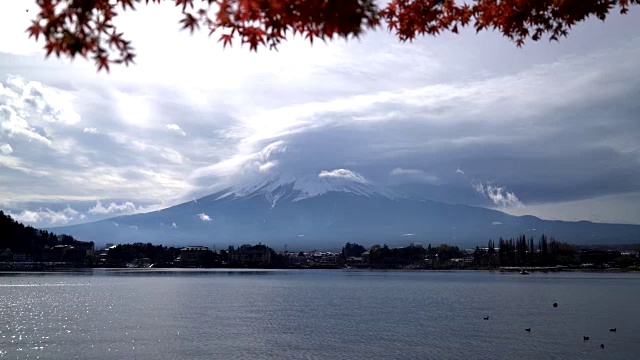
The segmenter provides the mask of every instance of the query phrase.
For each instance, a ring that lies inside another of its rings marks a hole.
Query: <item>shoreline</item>
[[[402,268],[360,267],[75,267],[72,266],[68,267],[21,267],[0,269],[0,274],[23,273],[75,273],[92,272],[95,270],[129,270],[134,271],[141,270],[156,271],[189,270],[196,271],[200,270],[204,271],[211,270],[237,270],[250,271],[254,270],[258,271],[263,270],[347,270],[390,271],[422,271],[431,272],[454,271],[481,271],[507,273],[517,273],[523,268],[502,268],[498,267],[492,268],[433,268],[429,269],[421,268]],[[601,269],[587,268],[539,268],[523,267],[527,272],[532,273],[582,272],[589,273],[619,273],[640,272],[640,268],[605,268]]]

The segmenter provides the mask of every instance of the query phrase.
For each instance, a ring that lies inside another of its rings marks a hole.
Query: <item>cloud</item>
[[[352,169],[363,178],[387,185],[414,185],[442,201],[494,207],[499,198],[476,194],[467,179],[497,179],[530,205],[568,203],[554,217],[573,216],[577,201],[613,195],[622,206],[590,206],[595,213],[581,211],[588,220],[608,212],[607,219],[629,219],[640,202],[630,200],[624,195],[639,191],[638,140],[640,134],[638,99],[640,12],[601,23],[594,21],[584,23],[560,44],[533,43],[519,50],[496,34],[445,36],[405,45],[386,32],[372,32],[357,42],[336,42],[311,46],[300,41],[287,42],[280,51],[255,54],[205,45],[205,39],[159,27],[162,34],[147,34],[130,19],[126,33],[149,45],[139,49],[137,67],[115,67],[110,74],[96,74],[92,63],[81,60],[69,63],[41,57],[0,55],[0,107],[0,144],[9,143],[17,151],[1,160],[0,199],[18,204],[15,209],[34,209],[26,202],[44,198],[48,203],[36,205],[58,210],[70,199],[83,199],[82,210],[92,206],[95,199],[126,199],[137,204],[168,204],[191,200],[194,190],[206,196],[216,187],[279,174],[306,175],[317,181],[319,173],[333,169]],[[58,104],[34,83],[24,94],[29,82],[29,78],[67,99],[65,107],[81,115],[79,123],[49,116]],[[166,23],[164,7],[142,7],[134,15],[159,24]],[[163,57],[163,45],[144,40],[153,36],[179,43],[189,50]],[[422,169],[439,181],[421,181],[419,173],[389,174],[398,167],[403,170]],[[158,74],[163,69],[174,68],[187,58],[198,62],[183,72]],[[24,26],[0,21],[0,28],[19,34],[29,25],[26,17]],[[10,2],[0,4],[0,18],[13,22],[13,10],[4,11]],[[198,72],[213,59],[224,72]],[[87,136],[81,131],[89,126],[99,129],[100,136]],[[464,164],[464,170],[452,172],[451,164]],[[0,47],[14,52],[4,40]],[[416,70],[415,61],[428,65]]]
[[[85,127],[83,130],[84,133],[89,133],[94,134],[98,133],[98,129],[94,127]]]
[[[22,117],[17,113],[15,109],[6,105],[0,105],[0,132],[7,134],[10,137],[19,136],[23,136],[31,140],[37,140],[47,145],[51,145],[51,140],[42,135],[34,128]]]
[[[457,168],[457,170],[455,172],[460,174],[463,175],[465,174],[464,171],[463,171],[459,168]]]
[[[177,229],[178,227],[176,223],[174,221],[171,226],[172,229]]]
[[[68,125],[72,125],[81,121],[81,117],[74,109],[72,103],[74,99],[68,92],[60,91],[54,88],[46,86],[39,82],[35,81],[26,82],[23,78],[15,76],[8,76],[6,82],[0,82],[0,103],[7,105],[27,117],[51,123],[59,123]]]
[[[134,225],[131,225],[127,227],[129,227],[129,228],[134,230],[138,230],[138,226]]]
[[[29,224],[50,225],[64,225],[76,219],[79,214],[79,212],[68,206],[60,211],[55,211],[48,208],[40,208],[34,211],[24,210],[19,213],[13,213],[9,212],[9,215],[17,221]]]
[[[212,221],[211,217],[204,213],[200,213],[199,215],[198,213],[198,218],[202,221],[208,222]]]
[[[350,170],[344,169],[333,169],[335,170],[328,171],[322,170],[318,175],[319,178],[326,178],[343,179],[362,183],[366,183],[368,181],[364,177],[356,172]]]
[[[260,172],[267,172],[277,166],[277,161],[269,161],[263,164],[260,164],[258,168]]]
[[[415,234],[411,233],[404,233],[406,234],[402,234],[401,236],[406,237],[415,236]]]
[[[184,160],[183,156],[178,152],[170,148],[166,148],[162,151],[161,155],[163,158],[173,163],[177,164],[181,164],[185,161]]]
[[[96,215],[97,213],[102,215],[106,214],[121,213],[134,213],[138,211],[134,203],[130,202],[123,202],[120,204],[113,202],[109,203],[107,207],[103,206],[100,200],[96,200],[96,205],[88,210],[88,213]]]
[[[166,128],[172,131],[174,131],[178,133],[182,136],[186,136],[187,134],[176,124],[168,124],[167,123]]]
[[[223,188],[253,181],[257,178],[262,178],[283,169],[278,169],[281,161],[275,158],[284,156],[289,153],[284,141],[269,142],[256,149],[247,149],[248,154],[238,154],[215,164],[196,169],[191,175],[191,181],[197,186],[205,187],[205,191],[211,191],[212,187]]]
[[[524,205],[513,192],[509,192],[505,187],[501,186],[495,186],[490,183],[483,184],[480,180],[474,180],[472,183],[473,188],[479,193],[485,196],[491,200],[494,204],[503,207],[524,207]]]
[[[12,153],[13,153],[13,149],[10,144],[3,144],[1,145],[0,146],[0,153],[3,155],[8,155]]]
[[[492,221],[492,225],[503,225],[503,223],[498,221],[494,221],[493,223]]]
[[[390,173],[390,175],[414,182],[435,183],[438,181],[438,177],[429,174],[422,170],[416,169],[406,169],[399,167],[394,169]]]

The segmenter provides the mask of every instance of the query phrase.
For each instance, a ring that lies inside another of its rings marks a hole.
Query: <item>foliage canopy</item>
[[[248,45],[252,52],[263,46],[274,49],[291,33],[301,35],[312,43],[316,38],[325,41],[340,37],[344,38],[357,37],[365,31],[384,26],[402,41],[410,41],[421,35],[437,35],[446,31],[457,33],[461,27],[472,26],[478,31],[494,29],[520,46],[528,39],[536,41],[546,37],[553,41],[567,35],[572,26],[590,17],[596,17],[603,20],[616,8],[623,14],[628,12],[630,6],[640,4],[640,0],[395,0],[387,1],[363,0],[124,0],[36,0],[39,10],[27,31],[35,39],[44,38],[46,54],[73,58],[79,55],[94,60],[98,69],[108,70],[111,64],[132,64],[136,55],[130,41],[113,24],[120,11],[130,11],[141,5],[171,3],[182,13],[181,27],[190,31],[205,29],[210,36],[216,34],[225,47],[235,40]]]

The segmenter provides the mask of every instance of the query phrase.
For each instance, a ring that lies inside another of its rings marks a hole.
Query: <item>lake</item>
[[[305,270],[163,270],[120,269],[61,273],[0,273],[0,358],[15,359],[392,359],[640,359],[640,273],[536,273],[526,276],[515,273],[472,271],[433,272],[429,271]]]

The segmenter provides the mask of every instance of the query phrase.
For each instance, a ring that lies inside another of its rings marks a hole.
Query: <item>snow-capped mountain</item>
[[[521,234],[538,237],[544,233],[566,242],[582,244],[611,243],[632,243],[640,241],[640,226],[581,222],[547,221],[531,216],[515,217],[497,210],[461,205],[454,205],[407,196],[372,183],[354,173],[337,171],[311,176],[274,175],[234,185],[207,196],[159,211],[121,217],[54,229],[58,233],[68,233],[79,239],[93,241],[98,244],[113,243],[148,242],[170,245],[187,245],[224,246],[260,242],[278,248],[288,243],[290,249],[337,249],[348,241],[366,245],[379,244],[399,245],[411,242],[439,244],[443,243],[471,246],[486,244],[489,238],[514,237]]]
[[[381,197],[393,200],[406,199],[408,196],[384,187],[376,185],[362,178],[352,179],[334,176],[275,174],[250,181],[228,188],[219,195],[215,200],[227,199],[231,198],[236,199],[263,198],[270,203],[273,208],[280,201],[289,201],[294,202],[319,196],[332,192],[343,193],[368,197]]]

